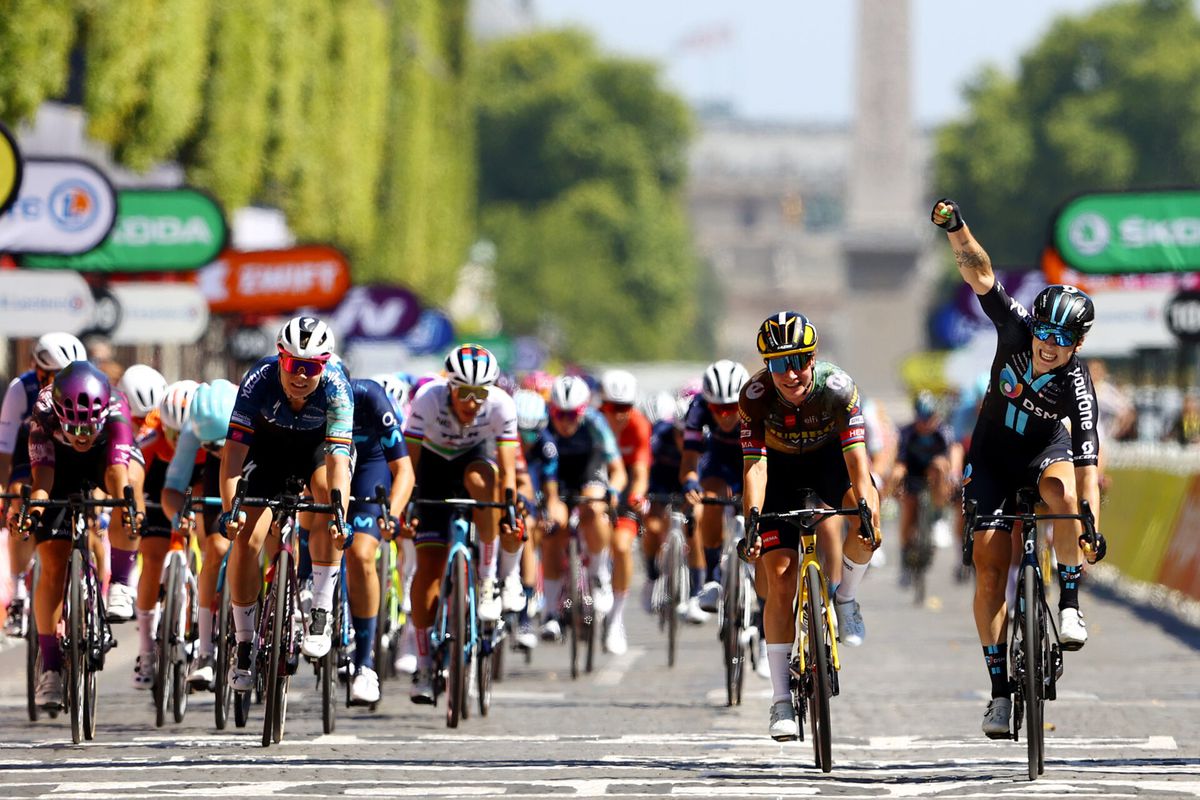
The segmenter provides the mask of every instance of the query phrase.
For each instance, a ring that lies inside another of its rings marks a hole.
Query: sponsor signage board
[[[24,265],[36,268],[53,268],[109,272],[165,272],[193,270],[211,262],[224,248],[228,238],[228,230],[222,211],[214,199],[197,189],[183,187],[172,189],[122,189],[117,194],[117,216],[110,235],[92,251],[69,257],[29,256],[22,260]]]
[[[428,308],[422,311],[415,326],[403,339],[404,346],[414,355],[442,354],[454,340],[454,325],[445,314],[435,309]]]
[[[1121,192],[1086,194],[1068,201],[1056,215],[1052,230],[1054,245],[1067,265],[1078,271],[1089,274],[1110,274],[1200,271],[1200,190],[1181,189],[1150,192]]]
[[[6,211],[15,200],[22,182],[23,170],[21,155],[14,135],[0,122],[0,213]]]
[[[1170,298],[1165,309],[1166,323],[1169,330],[1179,341],[1192,344],[1200,342],[1200,291],[1182,291]]]
[[[53,329],[77,334],[90,326],[94,313],[94,300],[87,284],[81,276],[70,272],[52,274],[32,273],[22,270],[2,270],[0,274],[0,334],[7,336],[38,336]]]
[[[9,208],[0,218],[0,252],[29,254],[53,254],[57,257],[86,253],[99,245],[110,232],[114,224],[116,205],[113,188],[106,177],[95,167],[84,161],[73,159],[32,159],[25,159],[19,192]]]
[[[207,302],[195,285],[183,283],[131,282],[111,284],[108,289],[120,308],[120,317],[110,337],[115,344],[192,344],[199,340],[206,330],[209,316]]]
[[[199,287],[213,313],[285,314],[303,307],[326,309],[336,306],[350,287],[350,269],[344,255],[334,247],[323,245],[305,245],[287,249],[249,252],[227,251],[198,272]]]
[[[326,319],[343,339],[385,339],[400,338],[410,331],[416,324],[421,312],[420,302],[412,292],[399,287],[383,285],[368,285],[350,288],[336,310]]]
[[[1089,332],[1081,353],[1085,357],[1115,357],[1134,356],[1139,349],[1171,349],[1177,344],[1167,325],[1166,305],[1173,292],[1161,289],[1139,290],[1099,290],[1089,293],[1095,304],[1096,320]]]

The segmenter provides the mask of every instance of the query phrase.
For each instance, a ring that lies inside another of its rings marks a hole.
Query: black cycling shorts
[[[1012,532],[1013,521],[997,521],[988,514],[1014,513],[1017,491],[1029,487],[1036,488],[1045,469],[1052,463],[1072,460],[1070,434],[1061,426],[1056,426],[1050,440],[1043,439],[1027,442],[1004,431],[991,430],[981,425],[974,432],[963,476],[963,502],[976,501],[978,514],[974,530],[997,529]]]
[[[832,508],[840,508],[851,483],[839,442],[832,442],[810,453],[790,454],[769,450],[767,460],[767,487],[762,513],[784,512],[807,507],[807,490],[813,490],[820,501]],[[798,550],[800,538],[799,528],[789,523],[765,523],[760,526],[763,553],[778,549]]]
[[[71,495],[83,492],[90,493],[90,487],[104,487],[108,464],[106,444],[101,443],[82,453],[56,440],[54,444],[55,450],[54,481],[50,494],[50,499],[65,499]],[[44,510],[33,530],[35,541],[39,543],[44,541],[70,539],[72,534],[69,517],[66,508]]]
[[[450,460],[428,449],[422,450],[417,464],[415,497],[422,499],[464,499],[469,497],[464,485],[464,475],[470,465],[479,462],[485,463],[495,468],[495,462],[490,458],[488,449],[483,442]],[[416,545],[447,544],[450,519],[450,508],[418,506],[415,513],[420,523],[414,541]]]
[[[285,492],[289,479],[298,479],[307,485],[315,471],[325,463],[325,429],[309,431],[289,431],[285,433],[269,428],[255,432],[242,473],[247,482],[247,495],[251,497],[273,499]]]

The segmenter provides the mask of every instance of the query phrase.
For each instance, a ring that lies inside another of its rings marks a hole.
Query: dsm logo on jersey
[[[1019,380],[1015,369],[1010,365],[1006,364],[1002,370],[999,379],[999,389],[1004,396],[1014,400],[1022,394],[1023,387]]]

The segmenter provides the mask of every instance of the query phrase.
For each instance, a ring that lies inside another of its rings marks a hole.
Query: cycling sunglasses
[[[715,403],[709,403],[708,406],[711,412],[716,415],[725,416],[738,413],[739,408],[738,403],[719,404]]]
[[[783,374],[791,370],[801,373],[812,361],[815,353],[798,353],[764,358],[768,371],[775,374]]]
[[[67,435],[74,438],[93,438],[98,435],[104,423],[98,423],[96,424],[79,424],[75,425],[61,424],[62,431]]]
[[[283,371],[293,375],[302,374],[308,377],[315,377],[321,375],[327,364],[320,360],[300,358],[281,352],[279,356],[279,362]]]
[[[1078,332],[1047,323],[1035,323],[1032,330],[1033,334],[1038,340],[1046,342],[1052,339],[1059,346],[1066,347],[1075,345],[1080,339]]]
[[[485,386],[457,385],[455,388],[455,395],[459,401],[464,402],[475,401],[480,402],[484,402],[487,398],[489,394],[489,388]]]
[[[605,402],[603,405],[606,411],[616,414],[629,412],[633,408],[633,404],[627,403],[623,403]]]
[[[551,416],[557,419],[565,421],[572,421],[581,419],[585,415],[586,408],[582,407],[577,409],[560,409],[551,407],[550,412]]]

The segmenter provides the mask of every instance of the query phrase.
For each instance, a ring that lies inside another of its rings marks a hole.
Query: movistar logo
[[[370,516],[356,516],[353,518],[352,523],[356,530],[363,530],[372,528],[374,525],[374,518]]]
[[[380,438],[381,445],[386,448],[397,445],[403,438],[401,431],[397,428],[393,428],[389,436]]]

